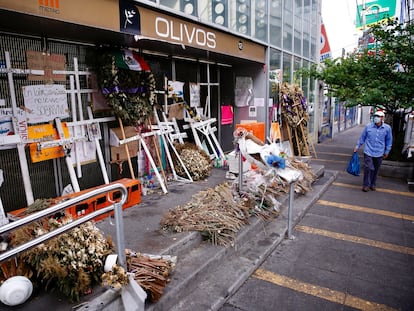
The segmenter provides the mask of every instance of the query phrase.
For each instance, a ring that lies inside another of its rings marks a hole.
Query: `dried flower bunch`
[[[202,180],[210,176],[212,167],[212,163],[209,157],[204,150],[202,150],[194,144],[187,142],[183,144],[176,144],[175,147],[180,157],[188,171],[194,181]],[[175,161],[175,167],[177,174],[183,177],[187,177],[186,176],[184,169],[176,158]]]
[[[125,270],[122,266],[115,264],[110,271],[106,272],[107,273],[102,274],[101,279],[102,283],[100,284],[103,286],[109,286],[114,288],[115,289],[119,289],[123,287],[124,285],[128,284],[128,276]]]
[[[85,293],[90,289],[94,282],[99,282],[103,271],[103,267],[106,256],[113,252],[114,246],[110,237],[105,238],[100,230],[95,226],[93,222],[87,222],[73,229],[50,240],[22,254],[21,257],[32,269],[36,274],[36,283],[45,287],[45,289],[56,287],[72,301],[78,301],[81,295]],[[43,220],[21,228],[13,232],[11,239],[11,245],[16,246],[42,235],[59,227],[73,220],[69,217],[57,220],[53,218]]]
[[[266,218],[271,216],[277,215],[277,212],[264,206],[257,208],[256,203],[253,198],[248,196],[240,197],[234,189],[228,183],[224,183],[217,186],[195,194],[190,202],[183,206],[179,206],[168,211],[163,217],[161,224],[164,230],[172,230],[177,232],[188,231],[200,231],[216,245],[233,246],[237,234],[244,224],[248,224],[248,218],[252,215]]]

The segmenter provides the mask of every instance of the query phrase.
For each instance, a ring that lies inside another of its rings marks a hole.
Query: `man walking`
[[[374,119],[372,123],[366,125],[354,149],[355,153],[365,142],[364,153],[364,171],[362,191],[366,192],[370,190],[375,191],[376,189],[376,182],[379,169],[383,159],[387,158],[392,146],[392,134],[391,127],[383,122],[384,116],[384,112],[378,110],[374,115]]]

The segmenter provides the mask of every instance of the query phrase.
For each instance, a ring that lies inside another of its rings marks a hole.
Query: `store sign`
[[[356,28],[361,29],[366,26],[374,25],[383,21],[389,18],[395,17],[396,13],[396,9],[397,1],[393,0],[358,0],[357,4]]]
[[[321,27],[321,44],[320,57],[320,61],[323,62],[324,60],[332,57],[331,53],[331,49],[329,43],[325,27],[325,26],[322,22]]]
[[[216,33],[209,31],[207,31],[200,27],[196,27],[193,25],[180,22],[177,23],[172,20],[162,17],[156,17],[155,22],[155,29],[157,36],[184,44],[188,45],[197,46],[203,48],[215,49],[217,45],[216,40]]]
[[[213,29],[156,11],[138,6],[137,4],[127,0],[120,0],[120,12],[119,20],[121,32],[136,35],[138,39],[153,39],[162,41],[216,52],[260,62],[265,62],[265,47],[247,40],[243,40],[233,35]]]

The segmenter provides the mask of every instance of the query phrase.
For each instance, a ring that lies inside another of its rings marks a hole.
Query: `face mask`
[[[380,123],[381,119],[380,117],[375,116],[374,119],[374,123]]]

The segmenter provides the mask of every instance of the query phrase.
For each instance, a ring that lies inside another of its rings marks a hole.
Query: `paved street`
[[[315,146],[317,157],[312,163],[325,165],[325,169],[338,171],[338,176],[328,189],[310,209],[294,229],[294,239],[285,239],[220,310],[225,311],[284,310],[414,310],[414,193],[409,191],[406,181],[398,179],[379,177],[376,193],[372,191],[365,193],[361,191],[362,175],[358,177],[347,174],[345,170],[353,148],[363,128],[358,126],[341,133],[333,139]]]

